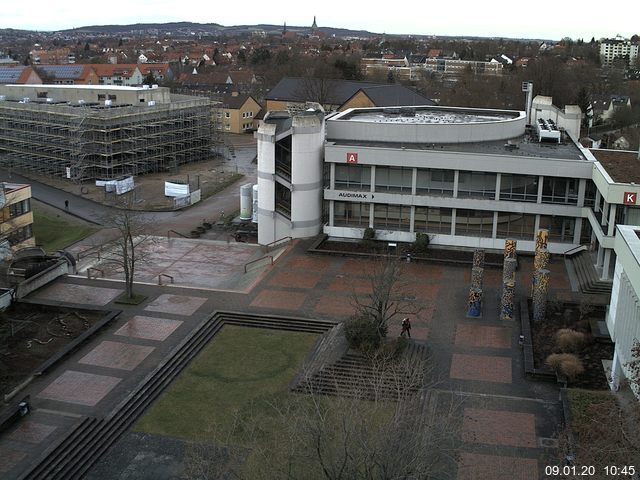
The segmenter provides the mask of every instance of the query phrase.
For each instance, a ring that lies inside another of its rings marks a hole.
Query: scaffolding
[[[210,99],[173,94],[170,103],[143,106],[90,104],[48,103],[0,101],[0,166],[30,170],[43,175],[69,178],[78,182],[93,179],[110,179],[122,176],[173,170],[182,164],[205,160],[211,157],[213,144],[212,109]]]

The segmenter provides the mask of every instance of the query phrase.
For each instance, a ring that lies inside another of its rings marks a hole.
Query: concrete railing
[[[65,259],[61,259],[58,263],[27,279],[20,283],[16,288],[16,298],[23,298],[30,293],[47,284],[60,276],[65,275],[70,273],[70,267],[68,263]]]

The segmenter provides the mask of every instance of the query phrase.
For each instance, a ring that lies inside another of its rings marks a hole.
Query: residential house
[[[258,102],[250,95],[240,94],[237,91],[224,96],[222,102],[222,110],[218,110],[215,114],[223,117],[216,122],[219,129],[224,129],[226,132],[238,134],[253,130],[257,128],[256,119],[262,108]]]
[[[42,84],[43,82],[39,75],[34,71],[32,67],[24,66],[0,66],[0,84]]]
[[[629,96],[619,95],[599,95],[592,98],[592,105],[594,122],[600,121],[602,122],[606,122],[611,120],[616,109],[623,108],[631,108],[631,100]]]
[[[99,85],[124,85],[126,86],[139,85],[143,83],[144,78],[137,64],[94,64],[93,67],[99,79]]]
[[[32,65],[33,68],[41,79],[43,83],[55,85],[99,85],[99,78],[92,65],[84,65],[77,64],[73,65]]]

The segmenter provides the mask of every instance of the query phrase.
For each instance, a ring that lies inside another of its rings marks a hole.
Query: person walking
[[[405,317],[402,321],[402,328],[400,336],[404,337],[405,332],[407,334],[408,338],[411,338],[411,323],[409,318]]]
[[[69,210],[69,200],[65,200],[65,210],[69,211],[67,210]]]

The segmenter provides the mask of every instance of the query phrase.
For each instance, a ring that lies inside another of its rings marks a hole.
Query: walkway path
[[[372,261],[338,257],[307,255],[304,250],[309,242],[300,242],[288,250],[273,267],[269,267],[259,282],[246,293],[147,285],[141,285],[136,289],[149,297],[139,306],[117,306],[112,301],[122,290],[122,283],[66,277],[31,295],[34,299],[78,303],[124,310],[113,324],[48,374],[36,380],[25,390],[33,399],[33,412],[0,439],[0,477],[14,479],[50,445],[58,442],[84,416],[104,417],[158,364],[179,341],[217,310],[225,310],[292,315],[304,318],[345,319],[352,311],[350,299],[353,294],[363,295],[370,291],[367,273],[374,265]],[[524,378],[518,338],[519,325],[497,319],[500,272],[487,269],[485,279],[485,301],[482,319],[465,318],[465,309],[470,268],[411,263],[404,265],[406,278],[411,286],[407,295],[415,296],[424,309],[413,320],[413,341],[426,342],[434,353],[435,369],[441,375],[433,392],[431,415],[441,415],[454,406],[452,428],[460,446],[460,458],[456,467],[458,480],[532,480],[542,478],[543,467],[553,453],[560,415],[557,389],[553,385],[534,383]],[[135,459],[107,456],[102,463],[137,462],[144,467],[146,452],[151,446],[140,443],[139,437],[127,436],[127,448],[141,452]],[[551,264],[553,285],[562,293],[570,288],[562,261]],[[530,260],[525,258],[517,277],[522,292],[529,286]],[[390,326],[390,336],[399,334],[399,323]],[[128,472],[129,464],[117,464],[117,472]],[[156,476],[159,468],[150,466]]]

